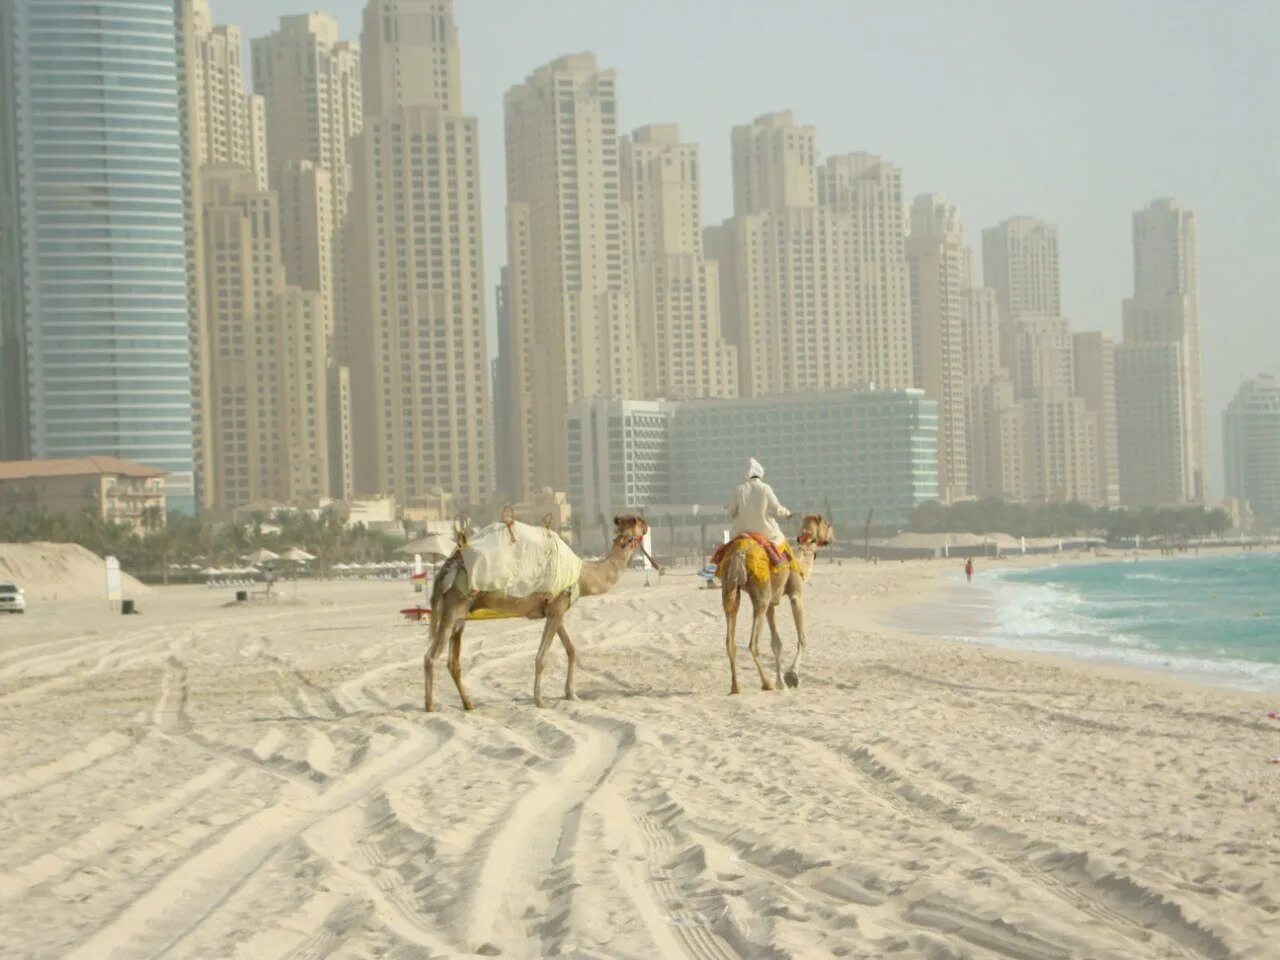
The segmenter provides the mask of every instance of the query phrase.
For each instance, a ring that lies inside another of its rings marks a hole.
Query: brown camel
[[[796,557],[801,568],[799,573],[785,565],[762,584],[749,574],[744,552],[732,552],[724,562],[722,577],[722,602],[727,621],[726,645],[731,669],[731,695],[740,693],[736,662],[736,621],[742,593],[746,592],[752,603],[753,617],[749,649],[759,673],[763,690],[775,689],[766,676],[759,654],[759,638],[766,617],[769,627],[778,689],[783,686],[784,678],[780,664],[782,644],[776,624],[776,609],[784,595],[789,598],[797,632],[797,649],[792,663],[785,675],[785,685],[795,688],[799,683],[799,668],[806,645],[802,599],[804,582],[811,576],[817,549],[834,541],[835,530],[819,515],[805,515],[797,542]],[[758,545],[753,545],[748,552],[764,550]]]
[[[466,711],[474,707],[464,688],[461,675],[461,642],[468,612],[479,610],[492,610],[506,615],[546,620],[535,662],[534,699],[536,706],[544,707],[541,691],[542,674],[552,641],[558,636],[564,646],[568,660],[565,697],[570,700],[578,700],[574,686],[576,650],[563,622],[573,599],[568,591],[555,596],[512,597],[484,592],[462,593],[455,579],[448,588],[444,588],[446,570],[442,568],[433,585],[431,604],[431,626],[432,644],[424,659],[426,712],[434,711],[434,683],[435,665],[448,639],[449,649],[448,667]],[[648,529],[644,520],[635,515],[614,517],[615,535],[610,553],[602,560],[583,563],[578,585],[580,597],[603,594],[615,586]]]

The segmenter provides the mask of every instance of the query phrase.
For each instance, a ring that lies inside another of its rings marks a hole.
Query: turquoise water
[[[1065,564],[1035,571],[1003,572],[985,577],[996,592],[997,609],[990,625],[991,639],[1018,646],[1177,671],[1252,689],[1280,689],[1280,554],[1262,553],[1101,564]]]

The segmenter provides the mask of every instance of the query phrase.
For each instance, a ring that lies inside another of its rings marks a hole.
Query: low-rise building
[[[626,511],[637,511],[684,517],[684,522],[700,525],[711,515],[711,505],[726,504],[734,487],[743,480],[749,456],[760,460],[781,502],[796,512],[826,512],[845,524],[861,524],[870,510],[876,525],[905,525],[915,505],[937,499],[937,404],[918,390],[873,390],[840,389],[811,394],[678,402],[584,400],[572,406],[566,423],[571,505],[587,525]]]
[[[45,512],[53,514],[76,515],[88,511],[106,521],[124,525],[136,530],[159,528],[164,525],[166,512],[165,473],[145,465],[108,456],[92,457],[0,462],[0,512]]]

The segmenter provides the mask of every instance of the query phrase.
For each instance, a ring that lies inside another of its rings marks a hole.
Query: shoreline
[[[1007,574],[1078,565],[1134,565],[1133,556],[1100,556],[1083,553],[1048,554],[975,559],[980,565],[972,583],[965,583],[961,570],[963,556],[930,561],[907,561],[911,564],[939,567],[920,578],[925,588],[921,595],[899,597],[876,608],[873,618],[878,629],[902,636],[1061,664],[1123,678],[1127,677],[1234,694],[1266,696],[1280,692],[1280,680],[1252,679],[1228,668],[1239,661],[1223,660],[1223,670],[1214,670],[1214,660],[1187,655],[1188,664],[1178,665],[1179,656],[1162,651],[1133,652],[1112,648],[1077,645],[1047,637],[1028,637],[1022,643],[994,632],[995,619],[1013,596],[1034,585],[1008,580]],[[1270,546],[1246,552],[1234,547],[1204,548],[1203,554],[1141,554],[1137,563],[1163,563],[1280,553],[1280,547]],[[1143,655],[1151,659],[1166,659],[1166,663],[1140,662]]]

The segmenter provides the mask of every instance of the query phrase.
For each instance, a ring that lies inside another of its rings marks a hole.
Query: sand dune
[[[46,601],[63,601],[101,598],[105,597],[105,571],[103,559],[78,544],[33,542],[20,544],[0,543],[0,580],[16,581],[24,590],[29,600]],[[148,593],[150,588],[126,573],[121,573],[121,583],[126,596],[135,597]]]
[[[1265,765],[1280,739],[1261,697],[1181,686],[1143,676],[893,635],[871,626],[870,613],[932,591],[936,567],[821,567],[809,600],[811,644],[799,691],[763,693],[754,682],[730,699],[718,594],[674,574],[647,589],[631,574],[615,593],[585,600],[569,620],[580,646],[579,702],[535,711],[530,702],[537,625],[517,620],[470,624],[463,656],[477,711],[463,715],[446,675],[436,716],[421,713],[422,628],[397,624],[393,611],[408,594],[399,585],[303,584],[298,605],[222,610],[222,597],[201,589],[153,590],[145,617],[105,621],[90,603],[34,610],[23,633],[0,632],[0,804],[0,958],[411,958],[477,956],[673,957],[1186,958],[1271,958],[1280,936],[1279,767]],[[553,692],[564,672],[561,656],[550,671]]]

